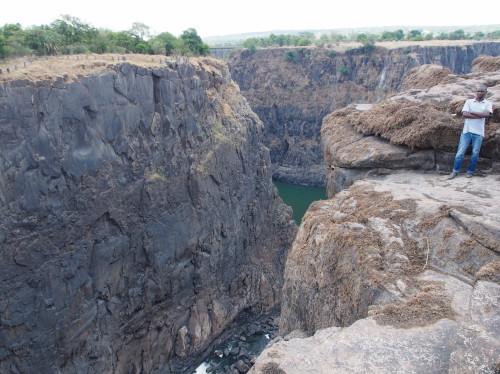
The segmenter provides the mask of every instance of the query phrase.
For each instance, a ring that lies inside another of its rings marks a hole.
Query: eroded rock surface
[[[495,271],[500,260],[500,182],[494,177],[448,180],[443,176],[432,173],[399,172],[390,175],[368,178],[356,182],[330,200],[314,203],[304,217],[286,264],[280,331],[283,335],[298,330],[314,336],[277,342],[261,354],[251,373],[266,373],[266,367],[275,366],[287,374],[312,373],[493,373],[500,353],[499,337],[500,333],[500,286]]]
[[[186,373],[243,309],[250,314],[273,310],[280,301],[284,255],[295,233],[289,208],[281,203],[272,184],[268,151],[262,143],[262,125],[230,78],[227,68],[220,60],[171,60],[167,66],[146,68],[124,63],[107,67],[107,72],[71,80],[66,77],[41,82],[13,81],[0,84],[0,238],[2,269],[0,283],[1,301],[0,373]]]
[[[330,166],[327,173],[329,197],[348,186],[355,180],[376,173],[383,174],[399,169],[432,170],[450,172],[464,120],[461,116],[461,110],[466,99],[473,97],[479,84],[485,84],[488,88],[487,99],[493,103],[494,115],[488,121],[478,166],[478,173],[500,173],[500,119],[498,109],[500,105],[500,74],[498,70],[493,72],[477,72],[461,76],[446,73],[442,67],[427,65],[414,70],[404,84],[427,88],[407,89],[378,104],[366,105],[352,104],[327,116],[324,120],[322,131],[322,141],[326,161]],[[490,59],[496,61],[493,57],[485,57],[478,60],[474,66]],[[437,83],[429,88],[429,82]]]
[[[259,357],[251,373],[340,373],[497,373],[500,366],[500,283],[498,275],[500,260],[500,206],[498,93],[500,89],[498,71],[490,72],[497,59],[480,58],[480,65],[488,67],[488,72],[476,72],[466,76],[456,76],[439,67],[425,66],[413,72],[405,84],[418,86],[418,89],[408,89],[377,105],[351,105],[325,118],[321,136],[326,158],[331,166],[328,181],[329,200],[313,203],[304,218],[286,263],[280,330],[286,339],[274,344]],[[466,179],[461,176],[451,180],[439,172],[450,170],[463,119],[457,118],[465,99],[473,95],[478,84],[487,84],[496,114],[489,120],[478,176]]]

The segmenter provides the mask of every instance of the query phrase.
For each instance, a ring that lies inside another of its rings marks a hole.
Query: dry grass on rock
[[[491,56],[481,55],[475,59],[472,63],[472,72],[494,72],[500,70],[500,56]]]
[[[427,102],[419,104],[401,100],[399,101],[387,101],[373,107],[372,109],[347,115],[346,120],[357,132],[369,135],[376,135],[386,139],[394,144],[407,146],[411,148],[429,149],[430,148],[448,150],[455,147],[460,134],[463,123],[462,119],[452,115],[436,104]]]
[[[482,267],[476,275],[475,278],[476,281],[483,280],[498,283],[500,284],[500,260],[496,260]]]
[[[429,286],[415,296],[400,304],[390,304],[378,311],[374,318],[380,325],[391,325],[397,328],[409,328],[433,324],[443,318],[448,318],[452,319],[456,316],[451,306],[451,298],[447,295],[437,286]]]
[[[147,68],[164,66],[167,60],[166,56],[154,55],[130,54],[125,55],[113,54],[94,54],[90,55],[55,56],[39,58],[29,58],[0,62],[0,68],[4,72],[0,76],[0,82],[5,82],[17,80],[27,80],[32,82],[49,81],[55,81],[57,77],[62,77],[67,82],[78,80],[79,78],[95,74],[103,74],[113,70],[113,65],[126,62],[139,66]],[[180,57],[172,57],[171,59],[182,59],[188,61],[194,60],[196,58]],[[10,72],[6,73],[8,67]],[[14,70],[13,66],[17,66]]]
[[[437,85],[446,83],[450,81],[449,76],[453,72],[444,66],[436,65],[429,64],[418,67],[413,68],[409,76],[402,82],[403,89],[428,89]]]
[[[260,371],[261,374],[286,374],[286,372],[282,369],[280,368],[279,364],[278,364],[274,362],[268,362],[268,363],[264,365],[264,366]]]

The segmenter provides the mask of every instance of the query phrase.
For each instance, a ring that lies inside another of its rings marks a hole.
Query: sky
[[[485,0],[475,3],[470,2],[466,9],[456,0],[356,0],[301,0],[254,0],[245,2],[224,0],[144,0],[131,2],[110,0],[88,0],[84,1],[70,0],[14,0],[4,4],[0,12],[0,26],[9,23],[19,23],[25,28],[35,25],[49,24],[62,15],[71,15],[92,26],[117,31],[129,30],[134,22],[141,22],[148,26],[154,34],[167,31],[177,36],[189,28],[195,28],[201,37],[257,32],[287,30],[314,30],[363,27],[420,26],[463,26],[500,24],[500,0]]]

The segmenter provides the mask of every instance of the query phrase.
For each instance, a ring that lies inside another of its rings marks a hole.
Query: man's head
[[[476,90],[476,100],[481,101],[483,100],[487,92],[487,87],[484,85],[479,85]]]

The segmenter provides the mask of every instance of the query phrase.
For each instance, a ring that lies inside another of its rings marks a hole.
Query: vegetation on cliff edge
[[[19,23],[13,24],[6,24],[0,27],[0,58],[17,57],[31,55],[43,56],[50,55],[92,53],[129,53],[175,55],[206,55],[210,54],[210,49],[193,28],[186,29],[178,38],[168,32],[163,32],[157,35],[151,35],[149,27],[143,23],[135,22],[129,30],[116,32],[105,29],[98,29],[70,15],[65,15],[48,25],[42,25],[23,28]]]

